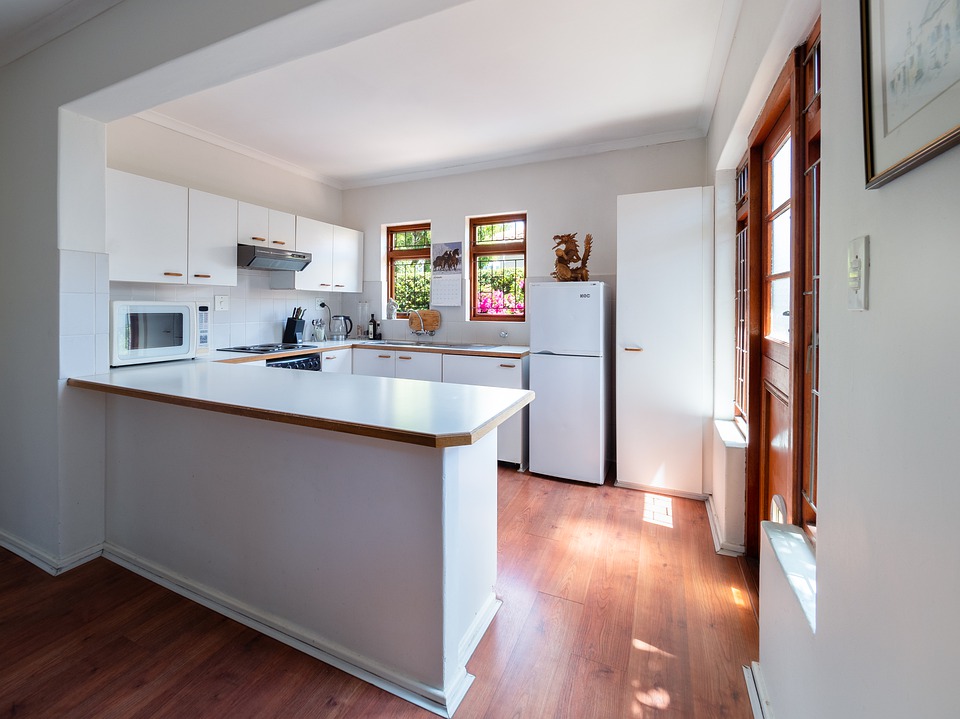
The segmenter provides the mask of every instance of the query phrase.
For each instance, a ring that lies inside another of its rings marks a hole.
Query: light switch
[[[215,311],[224,311],[229,309],[229,295],[215,295],[215,300],[214,305]]]
[[[851,240],[848,245],[848,256],[847,275],[848,281],[847,304],[849,310],[864,310],[868,308],[867,299],[869,268],[869,239],[867,235]]]

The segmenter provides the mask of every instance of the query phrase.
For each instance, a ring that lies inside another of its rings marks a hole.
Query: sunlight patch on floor
[[[669,497],[647,493],[644,499],[644,508],[643,517],[644,521],[669,528],[673,528],[673,514],[672,499]]]

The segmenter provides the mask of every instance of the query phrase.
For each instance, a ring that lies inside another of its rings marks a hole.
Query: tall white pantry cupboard
[[[618,196],[617,253],[616,376],[617,485],[694,497],[703,497],[704,437],[712,416],[712,289],[713,187],[698,187]]]

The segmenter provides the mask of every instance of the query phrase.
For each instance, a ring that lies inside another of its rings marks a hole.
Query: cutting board
[[[408,318],[408,324],[412,331],[423,331],[430,332],[439,329],[441,320],[439,311],[433,310],[420,310],[419,314],[422,319],[422,328],[418,314],[411,312]]]

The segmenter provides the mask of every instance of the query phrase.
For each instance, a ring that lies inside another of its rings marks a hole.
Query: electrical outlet
[[[324,305],[324,298],[322,297],[317,297],[316,300],[316,310],[318,311],[322,310],[322,309]]]
[[[215,311],[222,311],[229,310],[229,295],[216,295],[215,300],[214,307]]]

